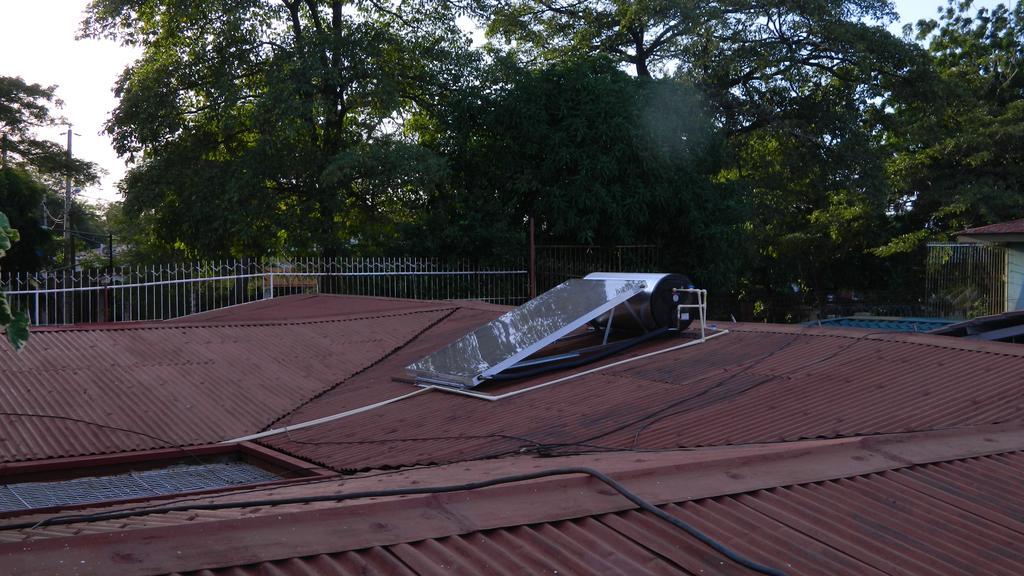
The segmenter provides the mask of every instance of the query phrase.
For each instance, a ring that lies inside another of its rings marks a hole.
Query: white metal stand
[[[695,288],[673,288],[673,293],[689,293],[696,294],[697,298],[697,302],[692,304],[677,304],[677,329],[681,329],[684,314],[687,310],[696,308],[698,310],[701,336],[700,341],[708,339],[706,334],[707,328],[706,322],[707,318],[707,290]]]

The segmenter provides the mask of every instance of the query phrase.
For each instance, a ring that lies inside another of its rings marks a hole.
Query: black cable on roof
[[[638,507],[679,528],[721,554],[744,567],[769,576],[786,576],[782,571],[753,561],[733,550],[686,522],[668,513],[633,493],[620,483],[600,471],[586,467],[561,467],[535,472],[505,476],[461,484],[376,490],[326,495],[207,503],[188,506],[168,506],[148,509],[144,513],[112,511],[79,516],[75,519],[45,519],[38,522],[25,522],[0,525],[0,530],[10,530],[72,523],[119,519],[135,516],[176,512],[269,506],[411,495],[434,494],[474,490],[504,484],[519,482],[560,475],[584,474],[603,482]]]
[[[738,377],[747,373],[757,364],[789,348],[803,336],[812,335],[806,332],[792,333],[792,337],[782,345],[768,353],[749,360],[744,367],[734,372],[724,379],[698,392],[673,401],[660,408],[595,435],[579,440],[579,443],[588,443],[639,424],[639,428],[635,434],[631,448],[638,449],[640,436],[652,423],[664,418],[688,412],[697,408],[689,407],[673,411],[671,410],[721,388]],[[843,353],[872,336],[890,334],[896,331],[885,330],[866,333],[858,336],[841,336],[852,339],[848,344],[823,357],[801,364],[785,372],[767,375],[764,380],[715,401],[717,403],[732,399],[764,384],[771,382],[834,358]],[[694,382],[709,378],[715,374],[698,377]]]

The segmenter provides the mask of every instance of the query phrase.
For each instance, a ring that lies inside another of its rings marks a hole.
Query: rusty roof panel
[[[998,234],[1024,234],[1024,218],[967,229],[957,233],[957,235],[975,235]]]
[[[33,334],[32,344],[17,354],[7,349],[0,350],[0,413],[0,461],[6,462],[214,442],[259,431],[278,418],[383,357],[451,312],[439,310],[393,316],[318,322],[241,326],[221,325],[191,326],[151,325],[104,330],[49,330]]]
[[[395,574],[444,575],[457,574],[472,575],[483,574],[499,576],[508,575],[545,574],[676,575],[681,573],[678,567],[596,519],[584,518],[579,520],[491,530],[357,551],[263,563],[249,566],[191,572],[188,576],[243,576],[253,574],[297,575],[320,574]]]
[[[852,455],[807,452],[810,445],[846,446],[860,440],[787,441],[969,427],[1023,419],[1024,349],[1008,344],[954,340],[939,336],[730,324],[731,333],[705,343],[606,369],[577,379],[494,402],[433,391],[348,418],[267,438],[264,444],[342,470],[473,460],[510,452],[547,455],[584,450],[684,447],[765,442],[778,444],[715,449],[748,452],[766,468],[726,468],[722,474],[739,483],[745,474],[767,474],[775,483],[659,501],[670,511],[752,558],[794,574],[873,574],[1024,573],[1024,454],[1012,452],[925,465],[899,465],[828,477]],[[180,443],[206,442],[341,412],[412,391],[414,387],[394,380],[408,363],[500,313],[488,307],[452,304],[445,308],[411,308],[363,317],[339,315],[332,321],[252,324],[185,324],[39,332],[27,352],[0,356],[0,410],[41,411],[136,429]],[[328,521],[339,508],[332,502],[240,510],[188,511],[3,534],[4,546],[62,546],[69,536],[121,542],[134,530],[139,538],[166,529],[188,539],[217,534],[219,526],[232,526],[244,556],[273,561],[243,565],[231,550],[196,556],[194,565],[174,569],[226,566],[208,574],[396,573],[532,573],[549,569],[565,573],[749,574],[645,513],[607,506],[608,491],[577,489],[566,479],[559,493],[529,495],[547,513],[553,496],[592,511],[510,522],[526,505],[508,511],[512,496],[430,497],[415,520],[379,531],[405,530],[403,538],[346,548],[344,541],[319,538],[334,548],[259,557],[262,548],[246,545],[258,523],[268,538],[316,538],[288,518]],[[81,425],[71,421],[0,418],[0,450],[10,460],[159,446],[148,438]],[[592,455],[596,467],[633,460],[633,483],[667,484],[640,467],[644,457],[669,459],[667,453]],[[457,502],[508,524],[476,526],[451,511]],[[508,473],[544,466],[545,459],[485,460]],[[704,486],[721,484],[694,460],[675,484],[691,489],[695,470],[702,470]],[[274,488],[288,494],[321,493],[338,488],[331,482]],[[801,459],[824,480],[797,479],[788,458]],[[428,521],[455,522],[454,532],[415,535]],[[678,343],[672,340],[648,343],[640,352]],[[361,481],[389,483],[378,471]],[[917,447],[922,435],[914,433],[905,441]]]
[[[1018,452],[917,466],[849,478],[759,490],[735,495],[666,504],[661,508],[753,560],[782,570],[790,576],[911,574],[919,575],[974,574],[1013,575],[1024,573],[1024,518],[1020,514],[1024,493],[1019,474],[1024,471],[1024,455]],[[644,511],[630,510],[571,519],[476,531],[355,550],[193,573],[208,575],[351,573],[358,569],[395,574],[698,574],[745,575],[754,573],[730,561],[678,529]]]
[[[439,342],[446,342],[461,336],[498,315],[500,311],[465,306],[460,303],[460,307],[432,326],[419,337],[412,339],[389,355],[387,360],[370,368],[344,384],[330,390],[314,402],[309,403],[274,424],[278,426],[306,421],[367,405],[391,397],[402,395],[414,390],[411,384],[394,381],[394,377],[406,376],[404,368],[407,364],[433,350]]]
[[[265,440],[274,448],[341,470],[446,462],[489,456],[543,443],[546,449],[568,449],[584,444],[615,448],[670,448],[837,437],[995,423],[1023,417],[1024,358],[1012,345],[993,343],[979,349],[937,336],[917,335],[912,338],[859,331],[779,327],[773,331],[740,325],[731,333],[699,345],[629,363],[560,384],[494,402],[438,392],[432,392],[353,417]],[[433,330],[381,364],[340,386],[290,417],[289,421],[300,421],[361,406],[369,388],[397,396],[413,388],[390,379],[403,373],[401,363],[450,336],[434,338]],[[661,340],[642,351],[675,344]],[[532,380],[537,383],[563,375],[556,374]]]

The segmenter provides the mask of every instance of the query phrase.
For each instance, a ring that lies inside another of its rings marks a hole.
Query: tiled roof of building
[[[660,353],[680,340],[654,340],[607,362],[658,353],[495,401],[430,390],[374,409],[255,440],[263,446],[336,471],[330,476],[210,495],[75,507],[78,514],[189,501],[159,515],[133,510],[114,518],[35,526],[55,512],[25,512],[0,518],[0,563],[15,573],[380,573],[498,573],[751,574],[585,475],[565,475],[448,494],[338,500],[337,494],[458,483],[567,466],[591,466],[747,556],[792,574],[963,573],[1019,574],[1024,568],[1024,508],[1019,478],[1024,469],[1024,350],[1017,345],[848,328],[728,324],[729,331],[699,344]],[[502,307],[464,302],[417,302],[320,296],[288,298],[160,325],[38,331],[22,354],[0,353],[0,412],[46,413],[95,423],[0,415],[0,461],[11,462],[83,454],[135,451],[164,445],[207,444],[343,413],[415,392],[403,367],[500,314]],[[199,503],[313,497],[315,502],[198,509]],[[513,384],[483,385],[476,391],[494,395],[550,382],[564,375],[556,373]],[[111,431],[103,425],[135,430],[148,436]]]

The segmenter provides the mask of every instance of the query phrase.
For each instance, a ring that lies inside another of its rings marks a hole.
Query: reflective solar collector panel
[[[578,279],[565,282],[407,367],[409,373],[421,381],[459,387],[473,387],[524,359],[644,290],[646,282],[633,280],[594,280]]]

